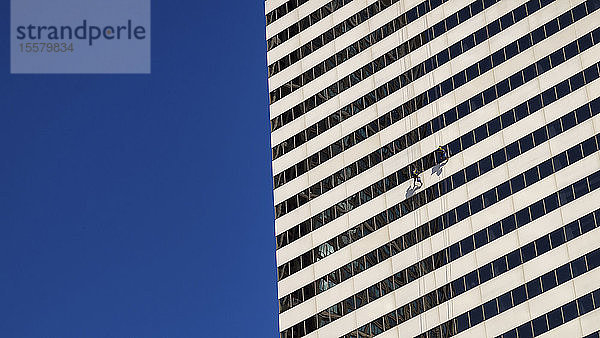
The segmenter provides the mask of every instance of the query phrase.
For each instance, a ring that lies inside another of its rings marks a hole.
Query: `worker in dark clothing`
[[[419,184],[419,188],[422,184],[422,182],[419,176],[419,173],[416,167],[413,167],[412,171],[411,172],[411,176],[413,179],[413,184],[416,188],[417,181]]]
[[[439,146],[436,150],[436,152],[440,153],[441,161],[444,162],[445,162],[449,159],[448,154],[445,148],[441,146]]]

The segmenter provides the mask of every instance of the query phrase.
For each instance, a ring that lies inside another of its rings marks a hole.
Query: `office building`
[[[269,0],[265,2],[270,108],[280,337],[599,337],[600,312],[600,0]]]

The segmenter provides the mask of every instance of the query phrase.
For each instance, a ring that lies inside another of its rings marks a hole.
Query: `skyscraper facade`
[[[599,337],[600,314],[600,0],[269,0],[265,1],[269,86],[280,337],[586,337]]]

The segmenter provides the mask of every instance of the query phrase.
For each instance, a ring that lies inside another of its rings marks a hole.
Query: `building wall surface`
[[[280,337],[538,337],[600,337],[600,26],[600,0],[267,0],[265,4],[273,158],[275,224],[277,248]]]

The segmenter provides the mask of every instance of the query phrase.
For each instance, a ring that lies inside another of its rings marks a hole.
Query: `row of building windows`
[[[332,94],[344,92],[346,90],[405,56],[449,30],[455,24],[458,13],[467,13],[464,20],[470,18],[468,9],[473,8],[474,4],[481,5],[481,1],[476,1],[417,35],[360,68],[351,74],[337,81],[324,90],[330,99]],[[532,0],[527,4],[523,4],[490,24],[469,35],[451,46],[402,74],[406,78],[406,82],[409,83],[438,67],[437,59],[442,61],[448,58],[452,59],[472,48],[478,44],[506,29],[539,9],[539,0]],[[329,70],[359,53],[364,47],[357,42],[336,54],[270,93],[271,104],[288,95]],[[568,19],[562,19],[561,25],[568,25],[567,21],[572,20],[571,13],[567,12],[562,16]],[[582,5],[576,8],[580,15],[585,15],[585,6]],[[543,29],[540,33],[534,30],[533,34],[544,34]],[[551,2],[546,2],[542,5],[547,5]],[[421,72],[424,67],[426,72]]]
[[[381,0],[373,3],[315,38],[282,58],[274,62],[268,66],[268,76],[270,77],[280,72],[337,38],[366,21],[398,1],[399,0],[385,0],[383,4]],[[361,46],[363,50],[403,27],[419,18],[449,0],[426,0],[378,28],[355,43]],[[267,49],[269,50],[284,42],[280,36],[275,36],[267,41]],[[286,33],[283,32],[277,35],[285,35]]]
[[[594,216],[590,214],[582,218],[554,231],[549,235],[545,235],[521,248],[514,251],[487,264],[440,288],[436,291],[433,291],[417,300],[405,305],[403,308],[405,315],[404,320],[407,320],[454,297],[475,287],[544,253],[582,234],[595,229]],[[559,282],[565,274],[563,270],[559,275]],[[393,278],[396,286],[398,273]],[[515,228],[513,222],[510,232]],[[399,278],[406,278],[406,273]],[[451,297],[446,297],[446,290]],[[597,216],[600,217],[600,212],[596,211]],[[533,287],[529,292],[533,294]],[[419,306],[424,304],[424,309]],[[425,265],[420,268],[427,268]],[[488,311],[489,314],[494,311]]]
[[[551,289],[587,272],[592,270],[600,265],[600,248],[593,251],[572,261],[529,282],[499,296],[429,331],[416,337],[420,338],[439,337],[439,333],[442,333],[444,329],[454,328],[448,331],[448,337],[464,331],[498,314],[508,310]],[[578,316],[592,311],[600,306],[600,291],[597,290],[574,301],[577,307],[566,307],[572,313],[568,314],[567,318],[573,319]],[[556,321],[557,326],[563,323],[562,319],[559,322],[557,317],[552,319]],[[524,337],[528,337],[525,330],[523,330]]]
[[[557,155],[553,161],[549,160],[523,174],[517,176],[513,179],[479,196],[459,207],[427,223],[392,242],[385,245],[380,249],[388,251],[385,247],[390,245],[405,249],[428,237],[432,236],[442,230],[478,211],[493,204],[497,201],[505,198],[512,193],[520,190],[524,187],[534,183],[536,177],[545,177],[578,159],[580,150],[576,147],[567,152]],[[364,237],[386,224],[387,220],[386,212],[382,212],[375,222],[371,220],[364,222],[350,231],[345,237]],[[331,241],[323,245],[320,251],[313,253],[317,258],[325,252],[334,252],[338,247],[343,241]],[[581,145],[588,148],[587,155],[593,146],[597,146],[593,140],[589,140]],[[562,202],[566,204],[572,196],[565,190],[561,196]],[[546,208],[555,200],[549,199],[545,201]],[[539,214],[541,206],[531,212]],[[296,301],[303,301],[307,298],[297,297]],[[376,249],[370,254],[376,258]],[[353,264],[349,264],[346,268],[350,271]],[[362,271],[355,271],[348,276],[354,275]],[[393,214],[388,210],[387,214],[394,218]],[[326,284],[326,275],[323,279],[323,284]],[[363,261],[361,257],[357,264]],[[343,270],[341,275],[347,275]],[[290,304],[297,303],[291,300]],[[567,154],[571,156],[568,161]],[[283,273],[287,272],[284,267]]]
[[[269,68],[269,76],[275,75],[270,71],[277,69],[277,72],[282,70],[326,44],[374,16],[400,0],[378,0],[334,27],[288,55],[273,64]],[[267,51],[269,51],[295,36],[320,20],[351,1],[352,0],[334,0],[309,15],[267,40]],[[425,1],[421,7],[424,7],[428,1]],[[433,1],[441,4],[442,0]],[[272,67],[276,64],[282,67]],[[413,13],[416,15],[416,8]]]
[[[582,256],[520,286],[466,312],[414,338],[451,337],[510,309],[575,278],[600,266],[600,248]],[[416,313],[423,313],[428,303],[421,297],[416,304],[410,303],[354,331],[340,338],[373,337],[406,321],[407,313],[413,314],[413,307]],[[578,315],[587,313],[600,307],[600,293],[597,289],[589,299],[592,302],[578,302]],[[510,253],[524,263],[530,260],[518,249]],[[383,322],[389,320],[389,324]],[[507,259],[507,254],[503,259]]]
[[[460,137],[449,143],[448,150],[449,155],[454,155],[502,129],[507,127],[571,92],[596,79],[600,75],[596,64],[579,73],[512,109]],[[339,217],[345,213],[363,204],[406,181],[410,179],[410,168],[415,167],[425,171],[440,161],[439,154],[431,153],[408,166],[396,172],[338,203],[322,212],[306,220],[277,236],[277,249],[289,244]],[[425,125],[431,128],[418,127],[421,138],[414,129],[415,138],[403,136],[382,148],[307,189],[303,194],[296,195],[298,200],[289,199],[277,205],[276,210],[290,205],[298,207],[304,204],[309,200],[308,196],[313,199],[360,173],[383,160],[388,158],[428,135],[455,121],[459,111],[471,112],[475,106],[471,106],[469,111],[468,103],[465,108],[460,110],[454,108]],[[583,106],[577,114],[580,121],[584,119],[589,109]],[[598,100],[593,100],[591,110],[597,111]],[[286,204],[291,201],[297,204]],[[458,117],[466,116],[462,114]]]
[[[595,223],[594,214],[591,213],[552,232],[552,234],[545,235],[493,261],[406,304],[398,309],[402,314],[396,324],[399,324],[416,316],[500,275],[573,239],[596,228],[600,223],[600,218]],[[380,298],[466,254],[465,252],[453,258],[450,247],[446,249],[428,258],[385,279],[331,307],[290,328],[292,330],[298,328],[298,334],[293,337],[303,336],[302,327],[306,329],[305,334],[310,333],[311,323],[316,322],[317,326],[313,329],[320,328],[337,319],[375,300]],[[509,226],[505,230],[505,234],[525,225],[530,221],[520,224],[515,224],[515,219],[519,216],[515,214],[505,220],[503,226]],[[474,242],[474,235],[462,240]],[[600,217],[600,210],[596,210],[596,217]],[[383,316],[374,321],[381,323]],[[466,253],[474,250],[472,245]],[[582,269],[577,269],[579,275]],[[565,272],[561,270],[561,277]],[[369,328],[368,323],[364,328]],[[547,283],[546,287],[552,285]]]
[[[544,211],[543,199],[526,208],[472,235],[465,238],[459,242],[426,258],[399,272],[361,291],[354,296],[357,301],[353,303],[352,297],[332,307],[344,306],[342,304],[356,304],[353,309],[347,308],[343,316],[355,309],[375,300],[390,292],[403,286],[467,254],[516,229],[556,209],[554,204]],[[534,257],[550,250],[551,246],[555,247],[565,242],[565,232],[567,240],[577,237],[582,229],[584,233],[594,228],[594,214],[589,214],[581,219],[579,223],[576,221],[571,223],[563,229],[559,229],[526,245],[522,248],[522,253],[528,257]],[[459,294],[496,276],[506,271],[506,260],[500,258],[489,264],[480,268],[449,284],[452,288],[454,296]],[[509,270],[520,263],[518,254],[514,252],[507,258]],[[541,209],[536,215],[534,209],[541,203]],[[554,193],[545,199],[552,198],[558,194]],[[584,179],[581,183],[587,183]],[[597,215],[600,217],[600,210]]]
[[[281,18],[290,12],[297,8],[310,0],[289,0],[272,11],[271,11],[265,15],[266,21],[266,26]]]
[[[490,155],[483,158],[475,163],[408,198],[403,203],[409,206],[413,205],[417,206],[435,199],[489,171],[505,162],[544,142],[549,136],[553,137],[559,133],[589,118],[591,112],[586,104],[572,112],[542,128],[509,145],[505,149],[501,149]],[[354,208],[358,205],[363,204],[391,189],[403,181],[408,179],[408,166],[398,171],[351,196],[351,199],[338,203],[340,211],[336,208],[317,220],[316,224],[312,218],[303,222],[299,225],[277,236],[277,248],[282,247],[294,241],[326,224],[326,220],[333,219],[346,210]],[[481,141],[483,135],[497,133],[501,124],[494,124],[500,120],[497,118],[485,124],[486,128],[474,130],[482,130],[482,134],[475,134],[475,138],[457,139],[467,142],[453,142],[453,154],[472,145],[474,140]],[[596,99],[591,102],[593,114],[597,114],[600,109],[600,100]],[[355,235],[348,240],[338,238],[337,242],[344,243],[344,246],[363,237]],[[506,124],[522,119],[525,115],[511,117],[502,121]],[[299,260],[290,265],[305,268],[309,263],[306,257],[301,265]],[[595,148],[591,143],[584,145],[584,153],[588,153]],[[379,215],[370,220],[377,225]],[[466,134],[473,136],[473,132]],[[315,224],[319,227],[311,228]],[[433,158],[433,153],[428,156]],[[345,233],[339,236],[345,237]],[[331,241],[336,242],[334,237]]]
[[[393,49],[380,58],[383,62],[369,63],[353,73],[319,92],[281,114],[271,120],[272,131],[276,130],[339,94],[360,81],[392,63],[400,57],[417,48],[430,40],[433,28],[429,28],[408,42],[415,44],[407,47],[403,44]],[[379,88],[381,92],[383,87],[388,87],[398,81],[398,86],[404,82],[408,83],[423,75],[423,70],[429,71],[447,62],[461,53],[463,47],[472,48],[476,39],[483,39],[482,34],[477,37],[470,35],[465,43],[459,43],[452,48],[444,50],[434,57],[416,66],[412,71],[402,75],[398,79],[394,79]],[[561,21],[557,18],[549,22],[547,27],[535,31],[521,38],[521,46],[517,46],[518,41],[514,41],[512,45],[507,45],[511,50],[530,47],[532,40],[542,39],[565,27],[572,18],[573,14],[569,11],[561,16]],[[502,18],[509,18],[502,21],[496,20],[490,26],[489,32],[497,33],[503,25],[510,25],[514,20],[512,13]],[[577,6],[575,15],[578,20],[581,15],[585,15],[585,5]],[[325,60],[325,68],[319,68],[325,72],[333,68],[336,64]],[[389,88],[393,92],[398,89],[393,86]],[[591,10],[594,10],[594,6],[590,5]],[[539,6],[537,1],[531,0]],[[536,7],[531,6],[533,12]],[[341,58],[344,59],[345,51]],[[292,85],[297,88],[297,83]],[[365,107],[359,107],[362,111]],[[335,54],[332,58],[336,59]],[[316,69],[322,66],[318,65]]]
[[[436,118],[417,128],[341,170],[306,190],[277,205],[276,210],[281,216],[305,204],[309,201],[325,193],[334,187],[350,179],[443,128],[461,118],[479,108],[480,104],[470,104],[475,100],[471,99],[462,103]],[[480,126],[449,143],[449,154],[453,155],[505,128],[534,112],[590,82],[598,78],[598,71],[594,65],[579,73],[512,109],[500,116]],[[439,159],[434,162],[434,154],[432,153],[401,170],[397,180],[395,174],[385,179],[400,183],[408,180],[410,168],[415,167],[426,170],[434,163],[438,163]],[[291,237],[283,233],[279,235],[277,248],[287,245],[298,238],[297,231],[300,225],[289,230]],[[348,203],[355,198],[352,196],[339,203]],[[304,229],[310,231],[310,224],[305,224]],[[490,92],[495,94],[493,86]],[[480,93],[474,97],[481,98]],[[350,205],[354,208],[359,205]],[[374,195],[368,194],[375,197],[380,194]],[[307,195],[310,198],[302,198]],[[396,184],[391,183],[393,188]],[[374,183],[380,185],[383,183]]]
[[[577,40],[563,49],[557,51],[500,82],[468,99],[435,118],[416,128],[404,135],[358,160],[301,192],[276,205],[275,209],[276,219],[303,205],[387,159],[463,117],[534,78],[540,74],[574,56],[573,52],[563,53],[574,46],[577,54]],[[320,160],[328,160],[330,155],[334,156],[342,152],[342,148],[348,149],[353,145],[373,135],[382,129],[381,120],[388,125],[399,119],[399,115],[394,118],[392,113],[388,113],[355,132],[341,139],[302,162],[277,175],[275,179],[281,178],[288,174],[292,177],[299,173],[307,170],[307,160],[312,168],[320,164]],[[534,98],[532,102],[525,103],[514,109],[517,116],[526,114],[528,108],[539,106],[543,97],[546,105],[554,101],[553,96],[562,97],[597,78],[597,68],[591,67],[585,71],[556,85],[554,93],[549,89],[538,98]],[[474,131],[475,139],[483,137],[485,125]],[[587,42],[591,42],[591,35],[585,35],[586,44],[580,43],[581,51],[589,48]],[[450,151],[460,148],[450,142]],[[419,168],[427,168],[422,161]],[[536,65],[540,71],[536,73]],[[464,138],[471,138],[469,134]],[[503,125],[507,126],[508,121]]]
[[[428,0],[406,12],[353,43],[282,86],[270,92],[270,103],[272,104],[332,69],[394,33],[433,9],[429,7]],[[430,27],[387,53],[388,57],[382,55],[373,66],[376,71],[378,66],[382,68],[413,51],[458,24],[457,18],[462,23],[483,10],[483,0],[478,0],[437,23],[434,27],[441,27],[440,31],[435,31]],[[305,57],[304,53],[309,53],[313,52],[310,42],[284,58],[290,58],[297,61],[301,58]],[[338,37],[340,33],[338,28],[342,23],[316,39],[323,37],[325,43]],[[490,6],[501,0],[489,0],[486,6]],[[361,81],[353,77],[346,77],[347,82],[354,81]],[[368,73],[364,73],[365,78],[371,75]],[[520,7],[525,11],[525,5]],[[307,50],[300,55],[301,50]],[[283,62],[285,66],[290,62]],[[342,83],[339,88],[344,88]],[[471,15],[471,8],[474,9]]]
[[[556,328],[559,326],[600,307],[600,288],[568,303],[534,319],[521,325],[517,328],[507,331],[499,337],[503,338],[531,338],[539,336],[546,332]]]
[[[589,214],[564,227],[560,228],[529,243],[525,246],[493,261],[440,288],[451,291],[451,297],[447,298],[435,291],[433,291],[421,298],[425,301],[424,311],[434,307],[495,277],[518,266],[523,263],[547,252],[554,248],[595,228],[594,214]],[[471,252],[476,249],[530,222],[515,224],[515,218],[519,218],[518,213],[502,221],[503,234],[499,232],[495,234],[492,226],[466,238],[461,241],[462,253],[460,251],[453,253],[451,247],[441,251],[389,277],[354,295],[356,301],[352,304],[352,297],[326,310],[330,315],[334,313],[331,308],[343,308],[342,316],[399,288]],[[414,302],[405,305],[407,311]],[[410,311],[413,315],[418,315],[417,311]],[[406,321],[413,316],[405,316]],[[600,218],[600,210],[596,212]],[[500,221],[494,225],[500,226]],[[359,298],[362,302],[358,305]],[[488,242],[488,231],[490,238]],[[354,304],[354,308],[349,307]],[[477,235],[479,235],[479,244]]]
[[[510,232],[558,208],[559,203],[563,206],[575,199],[584,195],[587,190],[583,188],[588,183],[584,180],[578,183],[576,193],[573,193],[570,187],[564,189],[536,202],[514,214],[464,239],[459,242],[432,255],[396,274],[396,277],[392,276],[364,290],[360,294],[369,293],[369,302],[378,298],[371,295],[377,295],[378,290],[394,290],[387,287],[393,284],[393,279],[396,278],[397,288],[425,275],[434,270],[469,253]],[[373,265],[403,251],[402,237],[397,240],[391,242],[372,252],[370,256],[366,256],[366,261]],[[302,288],[280,299],[280,313],[308,299],[307,296],[313,297],[315,292],[309,288]],[[317,293],[320,293],[346,280],[334,273],[331,278],[325,278],[318,281]],[[535,249],[534,244],[539,252],[542,248],[547,248],[544,241],[540,240],[530,246],[524,246],[524,250],[528,252]],[[430,233],[427,229],[425,234],[418,234],[411,233],[404,242],[408,243],[414,242],[414,238],[424,238]],[[550,235],[554,244],[558,243],[559,237],[555,233]],[[431,232],[431,236],[440,231],[437,229]],[[362,265],[364,261],[360,260],[358,265]],[[351,277],[350,269],[346,274]]]
[[[525,49],[526,43],[519,44],[524,47],[518,50],[516,41],[492,55],[474,64],[438,85],[406,102],[359,129],[292,166],[275,175],[273,179],[275,189],[280,187],[317,166],[376,133],[434,101],[491,69],[492,65],[496,66]],[[515,88],[545,72],[577,54],[589,48],[600,41],[600,29],[596,29],[596,36],[591,33],[569,44],[526,68],[521,72],[515,73],[512,77],[498,83],[499,90],[491,86],[487,91],[475,96],[468,102],[463,102],[461,108],[468,108],[469,104],[482,106],[511,90],[510,85]],[[350,105],[361,102],[367,106],[371,105],[400,88],[403,84],[397,82],[399,78],[395,78],[391,87],[384,85],[367,95],[368,100],[360,99]],[[327,123],[329,117],[324,119],[281,144],[276,147],[286,144],[296,145],[296,136],[305,133],[313,138],[334,126]],[[350,110],[346,110],[344,114],[337,112],[330,116],[336,116],[336,124],[342,121],[341,117],[348,118],[363,110],[356,110],[354,114],[349,114]],[[298,142],[305,142],[307,138],[301,137]],[[382,93],[376,94],[381,88],[385,89]]]
[[[590,108],[587,104],[528,135],[489,155],[480,160],[403,201],[397,209],[401,214],[399,218],[425,204],[434,200],[488,172],[507,161],[512,159],[555,136],[590,118],[591,114]],[[288,276],[287,269],[282,266],[289,265],[289,276],[328,256],[363,237],[361,229],[366,226],[370,228],[377,229],[388,223],[385,211],[375,216],[350,229],[348,233],[343,233],[297,257],[283,264],[279,267],[284,272],[280,280]],[[380,194],[393,188],[398,180],[399,175],[408,175],[408,166],[372,185],[373,190],[366,190],[372,195],[366,196],[360,192],[354,195],[350,203],[365,203],[375,197],[376,193]],[[583,146],[583,154],[588,155],[597,150],[597,146],[594,140],[590,139]],[[303,232],[309,229],[305,226],[301,226],[291,239],[297,239]],[[463,150],[475,143],[473,138],[467,143],[455,143]],[[564,165],[566,158],[559,156],[554,164],[555,168]],[[593,110],[600,113],[600,98],[592,101],[594,105]],[[572,161],[578,159],[577,155],[579,150],[573,150],[569,157]],[[536,173],[526,174],[525,178],[531,181],[535,180]],[[342,210],[353,209],[353,204],[347,205],[342,203]],[[551,160],[544,167],[544,173],[553,165]],[[511,115],[510,124],[515,121],[515,115]],[[529,115],[525,114],[518,118],[519,120]],[[276,239],[283,240],[280,234]],[[504,114],[513,114],[512,110]],[[289,235],[289,232],[285,232],[281,235]],[[502,129],[495,129],[494,133]],[[491,121],[499,121],[498,118]],[[366,230],[366,234],[372,233]],[[284,238],[289,241],[290,237]],[[430,156],[434,156],[433,152]]]
[[[309,71],[303,74],[301,78],[304,79],[304,74],[307,74],[307,80],[301,80],[307,83],[329,71],[338,65],[368,48],[392,33],[390,29],[393,29],[395,25],[400,25],[395,29],[399,29],[407,23],[400,23],[394,24],[397,20],[392,20],[389,24],[382,26],[386,29],[379,29],[354,43],[314,67]],[[340,92],[337,81],[336,83],[309,98],[271,120],[272,132],[278,129],[335,96]],[[414,37],[385,53],[383,57],[384,64],[377,63],[375,67],[381,66],[381,68],[386,67],[385,60],[385,55],[389,54],[388,59],[388,65],[392,63],[400,57],[404,56],[415,50],[432,39],[432,28],[429,28]],[[375,70],[370,62],[351,75],[346,78],[349,82],[344,81],[341,90],[347,90],[346,85],[350,86],[359,81],[355,77],[357,72],[361,74],[361,78],[366,78],[373,74]],[[290,85],[282,87],[281,97],[288,95],[292,88],[297,89],[300,85],[297,77],[289,83]],[[490,5],[495,3],[500,0],[485,0],[490,1]],[[447,19],[440,21],[445,27]],[[539,5],[539,0],[530,0],[535,2]],[[484,0],[478,0],[474,3],[477,3]],[[469,9],[471,7],[467,6],[465,8]],[[270,95],[270,99],[275,98]],[[456,25],[453,21],[449,21]]]
[[[483,159],[478,162],[413,196],[404,203],[419,203],[410,201],[431,200],[439,196],[441,191],[447,192],[455,188],[462,182],[469,181],[502,163],[507,159],[512,159],[524,151],[545,141],[550,134],[550,138],[590,117],[590,109],[596,114],[600,109],[600,101],[593,99],[591,108],[585,105],[553,122],[546,128],[541,129],[508,146],[505,155],[503,149]],[[439,155],[434,152],[378,181],[320,213],[306,220],[277,236],[277,245],[278,249],[302,237],[376,197],[410,179],[410,168],[417,168],[424,171],[432,167],[434,163],[440,163]],[[537,111],[546,105],[567,94],[559,90],[563,83],[570,83],[568,79],[552,88],[494,119],[480,126],[451,142],[448,148],[451,155],[458,153]],[[571,90],[578,89],[574,86]]]
[[[487,27],[483,27],[482,29],[458,42],[405,72],[399,77],[403,79],[400,83],[401,88],[439,67],[443,63],[438,63],[438,59],[442,62],[452,59],[472,48],[492,36],[500,32],[500,30],[488,32]],[[400,46],[354,72],[348,76],[332,85],[339,86],[340,92],[345,90],[361,81],[374,73],[386,67],[412,49],[409,45],[420,46],[421,42],[416,42],[409,40]],[[276,159],[323,133],[336,124],[329,123],[332,118],[327,117],[286,140],[276,145],[272,149],[272,153],[273,159]],[[413,99],[395,109],[402,113],[404,105],[406,109],[400,116],[413,112],[417,106]],[[464,72],[469,71],[468,78],[473,78],[477,76],[473,72],[479,71],[477,64],[462,71]],[[342,122],[351,116],[337,116],[334,112],[335,119]],[[535,34],[544,34],[543,27],[540,31],[536,31]],[[506,23],[501,27],[504,29],[508,27],[510,23]],[[277,117],[282,121],[284,114]],[[505,15],[512,18],[512,12]],[[500,28],[500,24],[498,23],[495,27]],[[420,34],[415,39],[420,40]],[[381,127],[384,129],[387,125]],[[521,8],[525,8],[524,4]],[[362,129],[366,129],[365,125]]]
[[[331,0],[331,1],[322,6],[300,20],[269,39],[267,39],[267,51],[269,51],[318,22],[352,1],[353,0]],[[288,0],[288,2],[283,4],[277,8],[266,14],[266,18],[267,26],[273,22],[307,2],[309,0]],[[380,0],[378,1],[387,4],[393,0]],[[399,0],[394,0],[395,2]]]
[[[338,269],[291,293],[280,299],[280,313],[285,311],[346,280],[390,257],[415,245],[466,218],[525,188],[580,159],[582,148],[587,144],[592,144],[598,149],[597,142],[600,138],[598,135],[596,141],[592,138],[558,155],[488,191],[401,236]],[[516,213],[516,223],[520,226],[528,222],[531,218],[536,219],[570,202],[586,193],[588,188],[594,191],[600,184],[600,174],[592,177],[589,187],[581,183],[575,184],[576,190],[572,190],[568,187]],[[465,240],[450,247],[448,255],[452,260],[459,257],[460,253],[464,254],[473,248],[473,243],[478,247],[497,237],[502,233],[512,228],[509,217],[501,223],[492,225],[486,235],[485,230],[474,235],[474,241]],[[361,230],[366,232],[365,236],[371,233],[377,229],[371,223],[367,225],[363,224]],[[389,217],[398,217],[392,213],[388,211]],[[433,260],[438,261],[444,257],[439,257]],[[558,165],[553,168],[553,162]],[[334,243],[329,243],[333,248]]]

